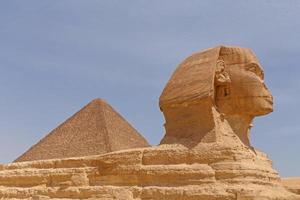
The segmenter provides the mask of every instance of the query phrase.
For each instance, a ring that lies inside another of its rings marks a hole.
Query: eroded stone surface
[[[277,172],[272,169],[270,160],[261,152],[256,151],[256,154],[243,145],[225,145],[218,143],[208,143],[191,149],[179,144],[169,144],[148,148],[122,151],[96,156],[55,160],[50,160],[15,163],[4,166],[0,173],[0,197],[7,199],[13,198],[18,199],[96,199],[145,199],[210,199],[214,200],[259,199],[300,199],[283,188]],[[228,134],[227,142],[236,140],[239,138]]]

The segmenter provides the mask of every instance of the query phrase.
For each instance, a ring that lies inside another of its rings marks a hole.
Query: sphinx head
[[[213,141],[212,137],[205,138],[205,135],[211,132],[215,125],[211,111],[213,109],[225,118],[244,144],[250,146],[249,137],[249,128],[254,117],[264,115],[272,112],[273,108],[272,95],[264,83],[264,73],[257,59],[252,51],[246,48],[221,46],[197,53],[184,60],[175,71],[164,90],[160,98],[160,107],[166,118],[166,136],[161,143],[167,143],[181,139],[188,140],[188,137],[193,138],[200,136],[200,139],[204,141]]]

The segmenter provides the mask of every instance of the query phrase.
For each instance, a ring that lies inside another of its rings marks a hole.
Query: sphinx
[[[273,169],[271,160],[262,152],[251,146],[249,137],[252,120],[257,116],[266,115],[273,110],[273,97],[265,85],[263,71],[257,59],[252,51],[246,48],[226,46],[219,46],[193,54],[182,62],[174,72],[163,91],[158,104],[165,117],[165,135],[158,146],[123,150],[100,155],[26,162],[18,162],[6,165],[0,166],[0,198],[13,199],[50,199],[54,198],[77,199],[105,199],[148,200],[152,199],[175,200],[300,200],[300,196],[285,189],[282,184],[279,174]]]
[[[171,143],[182,143],[188,145],[196,145],[202,142],[214,142],[218,140],[218,127],[217,118],[221,118],[226,121],[234,132],[246,146],[250,147],[249,133],[254,117],[270,113],[273,109],[273,99],[271,94],[264,83],[264,73],[257,59],[252,51],[246,48],[220,46],[194,54],[183,61],[175,71],[171,78],[168,82],[160,98],[160,108],[164,114],[166,121],[165,127],[166,131],[166,135],[161,142],[162,144]]]

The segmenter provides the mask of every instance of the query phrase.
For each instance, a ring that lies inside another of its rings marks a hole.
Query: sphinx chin
[[[273,101],[271,97],[256,97],[254,100],[255,104],[252,105],[250,111],[248,112],[254,116],[261,116],[266,115],[272,112],[273,112]]]

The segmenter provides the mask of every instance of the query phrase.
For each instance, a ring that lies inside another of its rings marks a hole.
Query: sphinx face
[[[216,84],[216,97],[215,97],[217,106],[220,112],[231,115],[239,115],[258,116],[267,114],[273,111],[273,99],[271,94],[264,83],[264,77],[263,72],[258,63],[248,63],[246,64],[237,64],[226,66],[224,71],[230,79],[230,82],[226,84]]]

